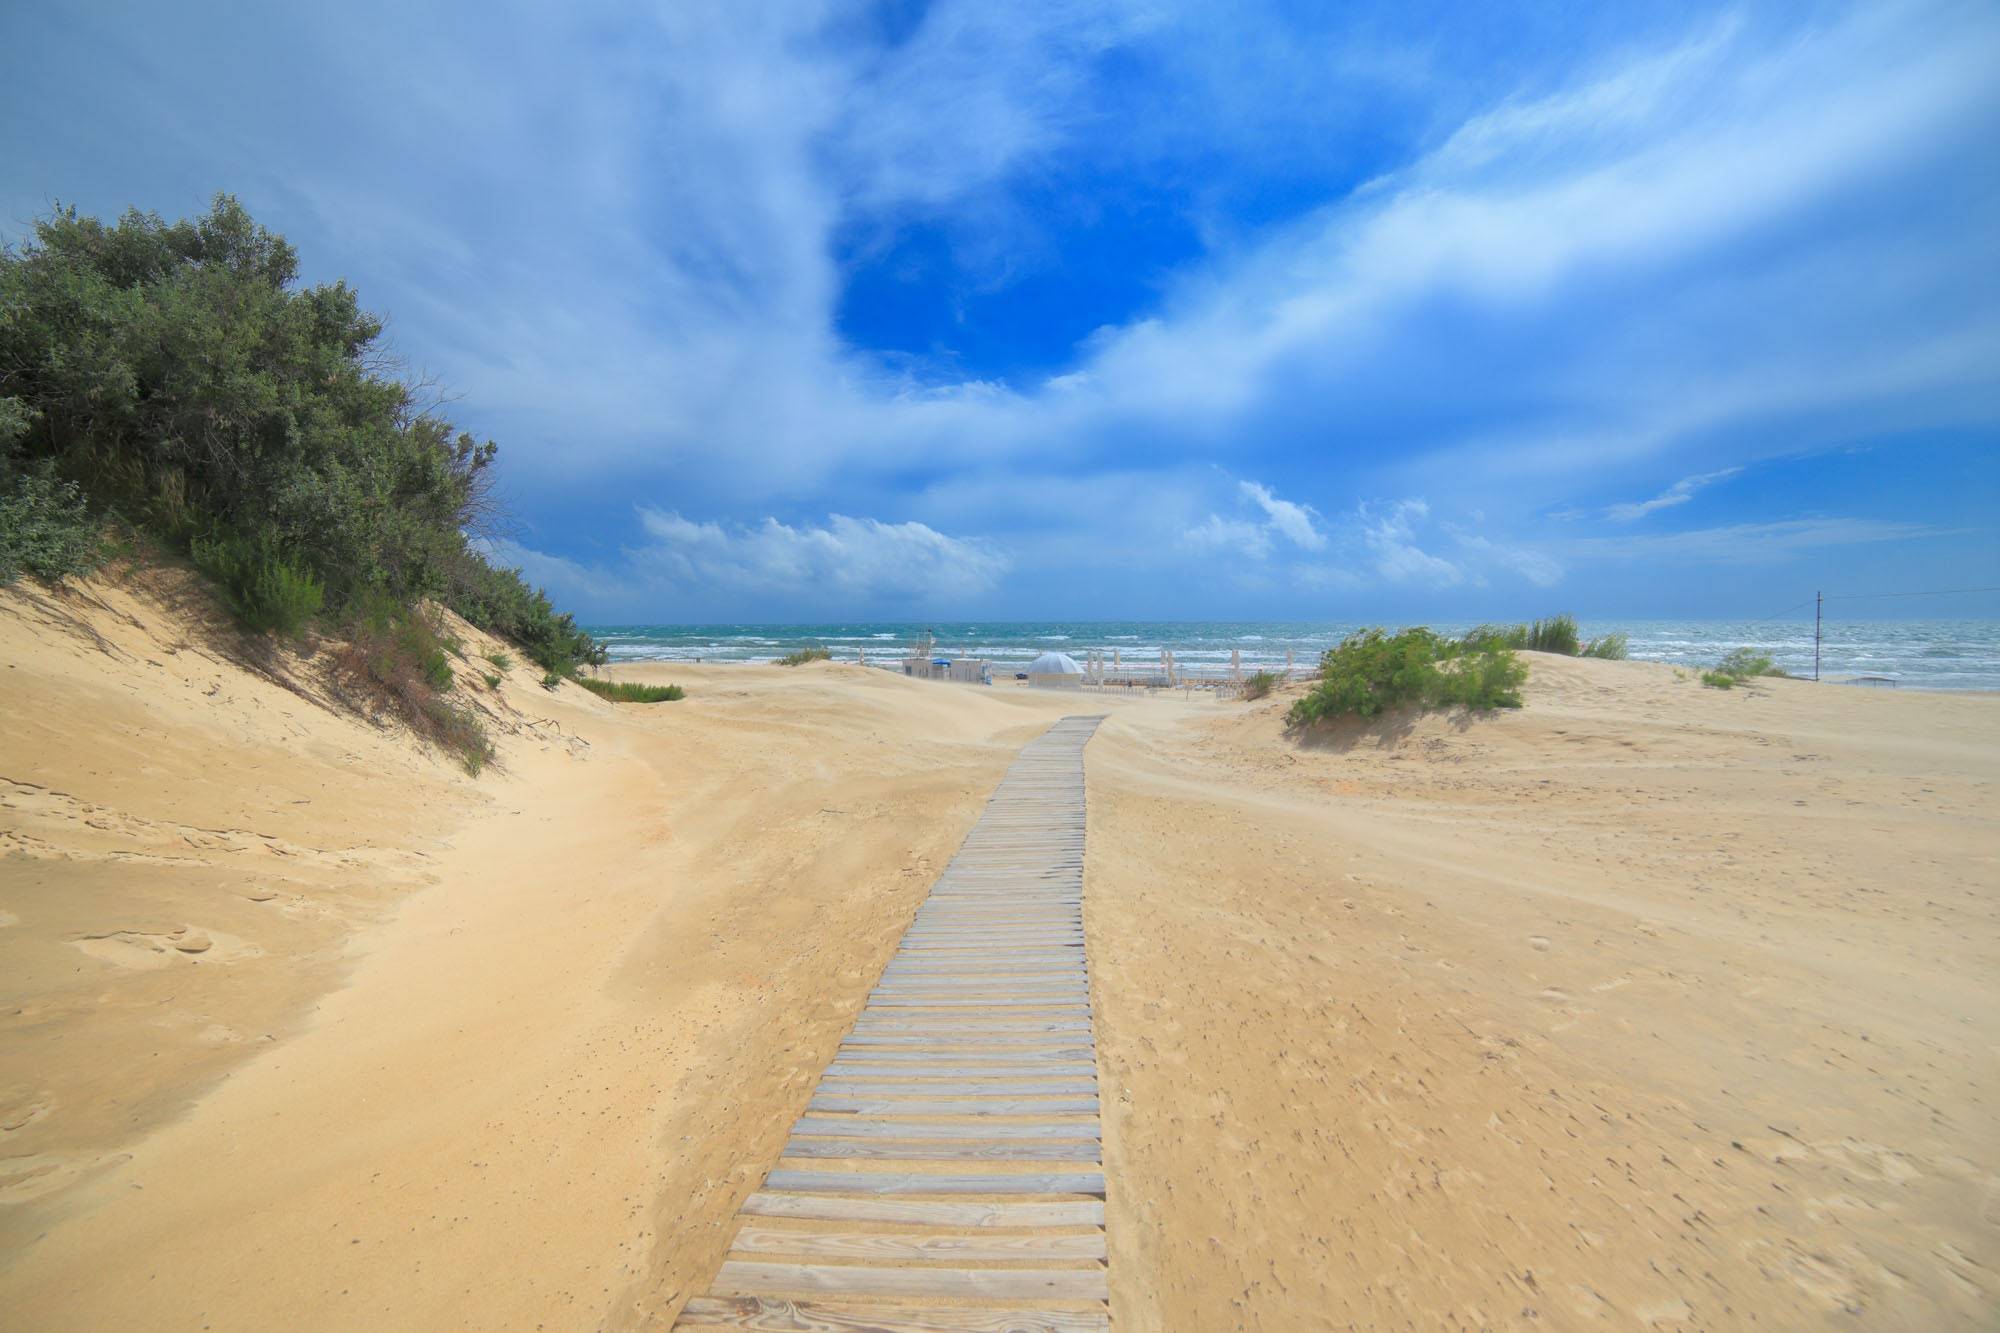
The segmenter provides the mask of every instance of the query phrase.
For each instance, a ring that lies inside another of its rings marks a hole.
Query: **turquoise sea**
[[[1225,667],[1235,651],[1247,667],[1284,664],[1288,650],[1297,664],[1307,665],[1358,626],[1335,622],[1275,622],[1050,621],[1044,622],[942,622],[930,625],[881,622],[836,622],[809,624],[607,625],[591,627],[607,644],[613,661],[767,661],[806,644],[824,645],[846,661],[865,648],[871,661],[892,658],[927,628],[936,635],[938,656],[966,655],[991,659],[1003,671],[1024,664],[1042,651],[1119,653],[1126,662],[1156,661],[1166,648],[1186,667]],[[2000,690],[2000,619],[1829,621],[1824,628],[1822,677],[1888,676],[1907,689]],[[1621,631],[1629,636],[1631,658],[1707,667],[1740,645],[1769,651],[1786,671],[1810,676],[1813,664],[1812,621],[1606,620],[1581,620],[1586,637]],[[1469,625],[1439,622],[1433,628],[1458,633]]]

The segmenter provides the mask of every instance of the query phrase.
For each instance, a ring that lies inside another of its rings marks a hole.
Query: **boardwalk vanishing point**
[[[708,1290],[685,1305],[676,1329],[779,1329],[807,1333],[1081,1333],[1109,1328],[1099,1103],[1082,905],[1085,817],[1083,751],[1102,717],[1066,717],[1020,751],[952,862],[939,877],[791,1134],[780,1161],[743,1205],[729,1253]]]

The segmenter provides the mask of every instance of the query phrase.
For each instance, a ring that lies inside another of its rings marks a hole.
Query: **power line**
[[[1809,599],[1779,612],[1759,619],[1746,622],[1748,624],[1759,624],[1786,616],[1795,612],[1814,605],[1814,599]]]
[[[1827,594],[1825,600],[1849,600],[1912,597],[2000,592],[2000,586],[1983,587],[1861,594]]]

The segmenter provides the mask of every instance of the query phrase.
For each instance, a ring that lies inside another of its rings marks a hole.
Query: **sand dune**
[[[546,694],[521,670],[485,704],[505,723],[500,769],[473,782],[403,739],[322,707],[297,663],[247,671],[196,603],[164,586],[94,581],[80,598],[0,592],[0,1305],[20,1327],[583,1328],[663,1323],[719,1263],[733,1210],[764,1172],[922,895],[1018,746],[1065,711],[1112,712],[1089,754],[1088,933],[1098,980],[1114,1314],[1124,1328],[1506,1325],[1939,1327],[1976,1321],[1994,1304],[1995,1067],[1997,702],[1779,684],[1723,695],[1641,665],[1537,659],[1525,711],[1463,725],[1440,719],[1298,747],[1279,733],[1283,702],[1226,705],[932,685],[844,666],[639,668],[620,673],[687,685],[682,704],[613,707],[571,686]]]

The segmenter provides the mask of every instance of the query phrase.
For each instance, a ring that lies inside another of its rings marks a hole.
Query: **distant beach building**
[[[1057,652],[1044,652],[1025,668],[1030,686],[1041,688],[1081,689],[1085,678],[1085,669],[1069,655]]]
[[[947,657],[939,655],[934,637],[927,631],[909,651],[903,661],[903,674],[922,679],[957,681],[962,683],[991,684],[991,664],[989,660],[967,657]]]

